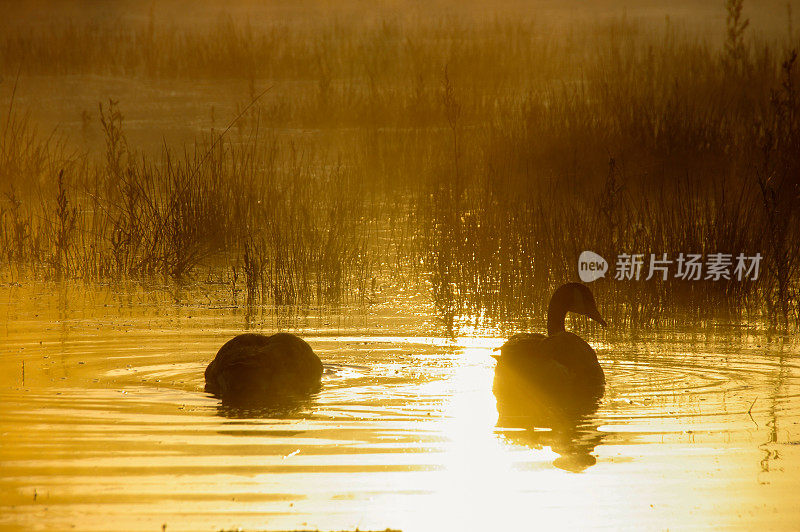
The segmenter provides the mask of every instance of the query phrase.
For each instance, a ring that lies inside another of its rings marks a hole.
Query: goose
[[[306,341],[292,334],[279,333],[269,336],[261,334],[248,333],[236,336],[223,345],[205,371],[205,391],[230,402],[251,402],[280,401],[307,396],[319,390],[324,366]]]
[[[499,349],[501,355],[491,355],[497,360],[493,388],[501,415],[525,415],[535,412],[535,417],[558,418],[573,418],[596,407],[596,400],[604,394],[605,377],[595,352],[587,342],[574,333],[565,330],[565,318],[568,311],[582,314],[603,325],[607,325],[598,310],[593,296],[588,287],[579,283],[569,283],[561,286],[553,293],[548,307],[547,320],[547,335],[535,333],[523,333],[512,336]]]

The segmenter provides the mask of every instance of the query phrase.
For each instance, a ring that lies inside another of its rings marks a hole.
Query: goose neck
[[[547,317],[547,326],[548,336],[552,336],[560,332],[565,332],[565,319],[567,311],[565,302],[559,297],[553,297],[549,303]]]

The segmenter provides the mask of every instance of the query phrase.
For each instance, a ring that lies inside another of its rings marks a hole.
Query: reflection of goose
[[[323,367],[321,361],[306,342],[293,334],[279,333],[271,336],[256,334],[242,334],[225,343],[205,371],[205,391],[221,397],[223,401],[232,404],[284,403],[288,400],[306,398],[319,389]]]
[[[499,416],[498,426],[527,429],[513,438],[529,444],[547,444],[562,457],[554,464],[564,469],[579,471],[594,464],[594,457],[590,455],[599,440],[580,429],[595,411],[604,392],[605,377],[594,350],[580,337],[565,330],[564,321],[567,312],[577,312],[606,325],[598,311],[591,291],[585,286],[578,283],[569,283],[558,288],[553,295],[548,308],[548,335],[525,333],[512,336],[501,348],[497,360],[493,390],[496,397]],[[549,432],[539,432],[535,428],[551,428]]]
[[[578,336],[565,330],[564,322],[567,312],[576,312],[606,325],[597,308],[591,291],[584,285],[577,283],[569,283],[558,288],[551,298],[548,309],[548,335],[525,333],[512,336],[500,349],[495,372],[494,390],[499,402],[508,395],[526,397],[532,394],[544,397],[552,401],[568,401],[577,396],[602,397],[605,380],[603,371],[598,362],[596,354],[589,344]]]
[[[502,419],[498,421],[498,427],[505,429],[524,429],[503,431],[505,437],[509,442],[537,449],[547,445],[558,457],[553,461],[553,465],[560,469],[576,473],[581,472],[596,464],[597,460],[593,454],[596,447],[600,445],[604,438],[604,433],[598,430],[596,422],[592,422],[592,417],[588,414],[567,424],[556,424],[548,430],[541,430],[540,426],[530,425],[518,418],[510,422],[506,422]]]

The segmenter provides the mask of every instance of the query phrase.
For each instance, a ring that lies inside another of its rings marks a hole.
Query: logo
[[[581,253],[578,260],[578,271],[581,281],[587,283],[592,282],[604,276],[608,269],[608,263],[603,257],[591,251],[586,250]]]
[[[735,281],[758,280],[762,257],[760,253],[753,255],[722,253],[697,254],[691,253],[680,253],[673,259],[666,253],[656,254],[650,252],[648,261],[645,253],[620,253],[616,257],[614,279],[620,281],[641,280],[649,280],[658,275],[663,282],[672,279],[695,281],[704,280],[718,281],[722,280]],[[605,258],[589,250],[581,252],[578,261],[578,271],[581,281],[588,283],[604,277],[609,268]]]

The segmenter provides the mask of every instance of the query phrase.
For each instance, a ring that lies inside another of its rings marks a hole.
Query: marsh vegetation
[[[241,302],[282,304],[363,301],[383,282],[415,283],[430,292],[441,316],[449,319],[541,316],[554,285],[574,279],[578,254],[588,248],[612,260],[619,253],[762,253],[764,270],[758,280],[597,282],[594,289],[616,323],[642,324],[719,316],[796,324],[800,318],[800,223],[800,100],[796,51],[800,45],[789,11],[785,27],[751,28],[740,0],[717,7],[720,23],[703,28],[686,22],[622,16],[571,19],[548,12],[535,16],[417,16],[276,18],[253,22],[234,14],[187,25],[160,19],[153,9],[139,17],[73,18],[67,23],[29,22],[7,27],[0,39],[0,67],[5,107],[0,144],[0,253],[6,278],[183,283],[215,282],[228,285]],[[202,123],[193,141],[177,145],[162,142],[140,147],[129,142],[123,102],[105,98],[81,115],[85,127],[51,133],[36,125],[30,102],[16,88],[27,79],[125,78],[147,85],[172,80],[207,82],[237,80],[249,90],[227,117]]]

